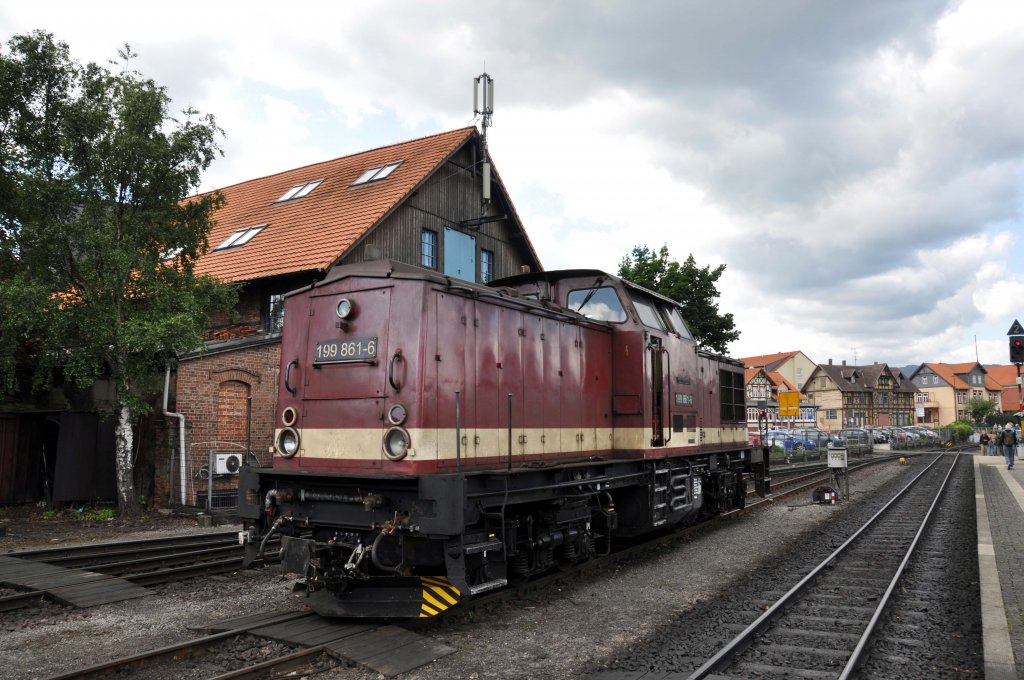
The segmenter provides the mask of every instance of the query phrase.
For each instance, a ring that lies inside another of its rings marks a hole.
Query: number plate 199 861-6
[[[361,338],[321,341],[316,343],[313,354],[313,364],[319,364],[357,362],[366,362],[375,360],[377,355],[377,337],[371,338]]]

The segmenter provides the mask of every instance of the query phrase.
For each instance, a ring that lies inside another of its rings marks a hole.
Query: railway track
[[[197,638],[181,644],[116,660],[89,668],[82,668],[58,677],[103,677],[118,673],[143,672],[157,678],[162,667],[170,674],[175,674],[181,659],[188,658],[187,663],[202,667],[203,659],[221,658],[227,650],[247,647],[256,648],[269,642],[258,631],[267,627],[264,620],[260,626],[253,624]],[[747,509],[698,526],[672,532],[668,535],[625,548],[605,561],[596,561],[549,575],[519,588],[512,588],[475,598],[472,606],[484,605],[497,600],[516,597],[547,588],[563,580],[578,578],[589,570],[607,567],[609,562],[629,558],[633,555],[669,542],[681,540],[691,531],[705,530],[718,521],[727,521],[741,513],[755,511],[758,504],[750,504]],[[336,663],[326,657],[344,655],[322,643],[304,647],[300,644],[288,649],[279,649],[275,657],[255,664],[239,663],[238,668],[224,673],[210,671],[205,677],[231,678],[242,677],[269,677],[273,674],[306,670]],[[772,499],[777,500],[785,495],[797,493],[821,483],[827,476],[827,468],[820,467],[813,471],[802,470],[777,485],[786,487],[786,491],[778,491]],[[100,555],[117,555],[125,552],[125,547],[91,546]],[[314,614],[302,613],[300,625],[309,626],[321,625],[324,620]],[[363,633],[370,635],[381,635],[387,626],[378,623],[369,625]],[[890,457],[880,457],[851,466],[851,470],[890,460]],[[149,575],[132,577],[142,583],[146,579],[158,579],[162,577],[159,571]],[[238,568],[237,558],[230,558],[225,570]],[[66,549],[54,551],[39,551],[39,557],[52,556]],[[282,614],[283,620],[298,619],[300,614]],[[378,651],[383,655],[389,647],[385,640]],[[193,548],[197,546],[178,544],[179,549]],[[431,621],[422,622],[425,628],[431,627]],[[106,565],[117,568],[117,561]],[[408,627],[415,629],[423,629],[414,624]],[[82,553],[74,559],[86,559]],[[364,648],[373,652],[373,644]]]
[[[844,543],[813,569],[796,585],[773,602],[758,603],[767,610],[689,676],[689,680],[749,677],[850,678],[869,653],[878,627],[956,466],[960,453],[938,457]]]
[[[73,546],[15,551],[4,553],[8,556],[26,560],[37,561],[72,568],[97,567],[127,561],[138,561],[148,558],[158,558],[162,556],[179,554],[186,551],[226,547],[238,547],[238,532],[234,531],[220,532],[127,541],[120,541]]]
[[[218,532],[210,534],[132,541],[115,542],[8,553],[10,557],[58,566],[73,570],[88,570],[108,576],[112,579],[120,578],[140,586],[158,585],[200,576],[234,571],[242,567],[243,548],[237,542],[237,532]],[[49,596],[49,590],[33,589],[0,597],[0,612],[28,607]],[[266,562],[275,562],[278,554],[273,549],[266,554]]]
[[[181,664],[183,659],[196,666],[203,664],[203,656],[224,654],[224,650],[217,647],[228,644],[235,645],[256,626],[244,625],[233,629],[206,635],[183,642],[75,670],[51,677],[50,680],[68,680],[72,678],[92,678],[107,677],[119,674],[135,674],[143,672],[158,678],[162,669],[166,670],[166,677],[179,676],[182,672]],[[300,655],[290,651],[276,658],[247,667],[241,671],[256,671],[258,666],[266,678],[270,672],[285,672],[308,666],[310,656],[319,655],[323,649],[302,649]],[[282,623],[308,616],[305,612],[288,612],[263,620],[264,624]],[[236,671],[228,675],[216,672],[216,677],[258,677],[252,674],[240,674]]]

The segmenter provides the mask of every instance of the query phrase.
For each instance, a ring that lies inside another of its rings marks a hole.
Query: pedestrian
[[[1003,448],[1003,452],[1009,469],[1013,469],[1014,460],[1016,452],[1017,436],[1012,424],[1007,423],[1001,437],[1001,443]]]
[[[980,436],[979,441],[981,450],[979,454],[984,455],[989,452],[990,448],[990,442],[991,440],[987,430],[983,430]]]
[[[996,450],[991,455],[997,455],[1002,454],[1002,444],[1003,430],[997,427],[991,435],[990,446]]]

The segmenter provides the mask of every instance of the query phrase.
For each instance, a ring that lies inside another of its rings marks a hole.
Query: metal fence
[[[868,428],[850,428],[825,434],[796,430],[778,430],[767,433],[765,440],[770,449],[770,459],[775,464],[788,464],[823,461],[829,444],[846,448],[850,458],[861,457],[880,450],[918,450],[946,448],[967,442],[958,437],[955,430],[947,428],[884,427]]]

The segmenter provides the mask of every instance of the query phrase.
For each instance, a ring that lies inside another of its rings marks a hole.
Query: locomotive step
[[[507,585],[507,579],[502,578],[475,585],[470,587],[471,595],[475,596],[481,593],[496,589]]]
[[[497,539],[474,543],[469,543],[464,545],[464,554],[467,555],[495,550],[499,550],[503,548],[503,542]]]

